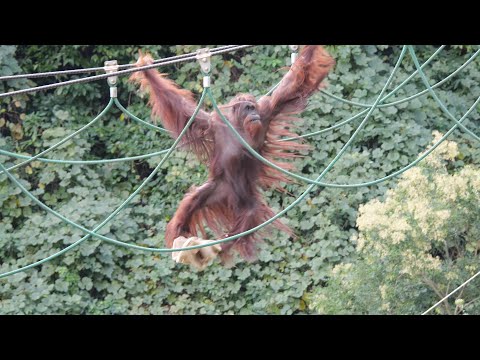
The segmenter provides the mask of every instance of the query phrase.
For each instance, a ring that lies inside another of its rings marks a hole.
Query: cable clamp
[[[211,53],[209,48],[201,48],[203,49],[198,49],[196,54],[196,58],[200,65],[202,71],[204,75],[203,82],[203,87],[206,88],[210,87],[210,74],[209,76],[211,69]]]
[[[118,76],[112,76],[107,78],[107,81],[110,87],[110,97],[112,98],[116,98],[117,96],[117,87],[116,87]],[[107,74],[112,73],[118,71],[118,65],[117,60],[111,60],[109,61],[105,61],[104,64],[104,69]]]
[[[295,62],[298,56],[299,45],[289,45],[290,48],[292,52],[291,57],[291,64],[292,66]]]

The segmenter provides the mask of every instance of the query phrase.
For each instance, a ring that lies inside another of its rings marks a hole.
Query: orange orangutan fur
[[[206,183],[198,187],[193,186],[180,203],[174,216],[168,224],[165,235],[167,247],[171,247],[175,239],[180,236],[196,236],[199,231],[206,238],[205,226],[209,227],[217,237],[234,235],[252,228],[271,218],[275,214],[265,202],[258,188],[283,190],[281,184],[291,181],[278,170],[269,167],[253,157],[240,143],[222,121],[217,113],[200,110],[180,144],[195,153],[209,168],[209,177]],[[283,169],[292,170],[294,164],[283,161],[300,156],[297,150],[309,148],[305,145],[294,141],[277,141],[282,138],[297,136],[293,131],[299,119],[294,117],[305,109],[309,97],[319,89],[335,62],[322,46],[310,45],[303,47],[296,61],[270,96],[263,96],[257,101],[252,95],[238,94],[225,106],[220,106],[221,111],[247,142],[260,154]],[[131,80],[140,84],[142,90],[149,92],[153,116],[159,118],[166,129],[170,130],[173,138],[177,138],[196,108],[193,93],[181,88],[155,69],[133,73]],[[233,248],[246,260],[255,260],[257,250],[255,242],[260,240],[260,232],[255,232],[230,242],[223,243],[220,255],[224,263],[230,263]],[[278,229],[292,236],[292,231],[279,220],[271,223]],[[137,66],[150,64],[154,61],[150,55],[140,55]]]

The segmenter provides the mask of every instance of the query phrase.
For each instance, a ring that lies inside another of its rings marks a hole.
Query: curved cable
[[[87,124],[73,133],[69,135],[51,147],[41,152],[36,155],[31,157],[27,160],[13,166],[8,169],[12,170],[25,165],[37,159],[51,151],[57,148],[64,143],[87,129],[97,122],[103,115],[109,111],[113,104],[113,99],[111,98],[108,104],[100,114]],[[4,173],[4,170],[0,171],[0,175]]]
[[[84,161],[78,160],[62,160],[38,158],[39,161],[68,164],[98,164],[114,162],[134,160],[146,158],[158,155],[168,151],[168,149],[161,151],[138,156],[113,159],[97,160]],[[317,131],[295,137],[281,139],[277,141],[289,141],[301,138],[305,138],[321,134],[338,128],[357,119],[368,111],[368,108],[350,118],[340,122],[330,127]],[[168,130],[158,127],[137,117],[121,105],[117,98],[114,98],[115,105],[123,112],[134,120],[148,127],[148,128],[162,132],[168,132]],[[432,86],[432,89],[441,85],[455,75],[469,64],[480,54],[480,50],[478,50],[463,64],[451,74],[439,82]],[[408,170],[412,164],[418,163],[415,161],[400,170],[384,178],[379,179],[369,183],[365,183],[353,184],[353,187],[372,185],[390,178],[399,174],[404,170]],[[407,84],[418,71],[418,69],[408,77],[399,85],[382,99],[381,102],[385,101],[401,88]],[[0,150],[0,154],[20,158],[35,160],[28,156],[17,154],[4,150]],[[429,90],[424,90],[410,97],[396,101],[397,104],[407,101],[424,94]],[[352,185],[339,185],[324,183],[316,185],[331,187],[352,187]],[[440,47],[420,68],[426,66],[443,47]],[[275,88],[279,86],[280,81],[265,95],[267,96],[272,93]],[[312,180],[307,178],[302,178],[299,174],[298,180],[307,181]],[[298,174],[284,172],[286,175],[295,177]],[[17,167],[28,164],[28,161],[15,166]],[[46,149],[44,155],[52,149]],[[271,165],[266,161],[267,165],[275,167],[275,165]],[[8,168],[9,171],[15,168]],[[284,171],[282,168],[277,170]],[[382,106],[381,103],[378,107]],[[470,110],[467,115],[471,112]]]
[[[343,188],[353,188],[373,185],[389,179],[402,173],[418,163],[418,159],[401,169],[383,178],[366,182],[354,184],[337,184],[320,182],[316,182],[311,179],[285,170],[272,163],[260,155],[245,142],[244,145],[250,153],[265,164],[276,169],[289,176],[308,183],[326,187]],[[132,160],[144,158],[142,155],[138,157],[130,157],[106,160],[78,161],[69,161],[72,163],[83,164],[99,164],[105,162],[111,162]],[[27,157],[27,161],[18,164],[8,169],[10,170],[25,165],[52,150],[67,140],[65,139],[59,143],[39,154],[33,157]],[[319,134],[339,127],[361,116],[369,110],[365,110],[351,118],[341,122],[331,127],[316,132],[311,134]],[[480,53],[479,49],[471,58],[455,71],[440,82],[435,85],[438,86],[457,73],[472,61]],[[412,74],[380,101],[383,101],[390,97],[403,86],[412,78]],[[93,121],[69,137],[70,138],[81,132],[97,120]],[[157,130],[161,129],[142,120],[137,118],[140,122]],[[472,108],[459,120],[453,119],[460,124],[473,109]],[[122,111],[126,109],[119,103],[117,99],[113,100]],[[145,155],[147,157],[154,156],[163,152],[163,151]],[[435,149],[440,143],[439,142],[433,146],[431,150]],[[295,139],[295,138],[280,139],[284,141]],[[58,163],[68,163],[63,160]],[[127,115],[131,114],[127,110]],[[422,93],[429,92],[427,90]],[[10,152],[8,155],[14,154]],[[237,130],[233,129],[234,133]],[[58,162],[56,161],[48,161],[51,162]],[[418,67],[416,72],[418,74]],[[131,115],[136,118],[132,113]],[[303,137],[310,135],[308,134]]]
[[[259,225],[251,229],[236,235],[230,236],[220,240],[213,241],[207,244],[187,247],[179,249],[159,249],[156,251],[165,253],[170,252],[191,250],[221,243],[233,240],[256,231],[271,223],[302,201],[309,192],[313,189],[314,185],[310,185],[295,201],[286,208],[275,215],[270,219]],[[316,180],[320,180],[334,165],[341,157],[364,126],[371,114],[374,110],[384,92],[392,80],[394,75],[398,69],[405,54],[406,50],[406,46],[404,46],[396,65],[375,103],[372,107],[367,115],[351,137],[323,172],[319,176]],[[90,233],[68,247],[44,259],[15,270],[0,274],[0,278],[8,276],[38,265],[54,258],[62,254],[76,246],[90,237]],[[97,231],[110,220],[141,190],[141,186],[146,184],[147,180],[149,180],[160,166],[160,163],[139,188],[115,211],[106,219],[92,231],[93,235],[98,236],[94,231]],[[209,96],[216,111],[224,121],[228,122],[221,112],[217,105],[210,88],[205,88],[201,100],[203,101],[205,93]],[[173,145],[177,144],[193,120],[193,115]],[[0,164],[0,168],[2,168],[9,178],[22,188],[21,184]],[[169,152],[164,158],[164,160],[169,156],[174,147],[172,147]],[[196,112],[200,109],[201,101],[197,107]],[[124,242],[122,246],[127,246]]]
[[[158,171],[165,161],[166,161],[182,138],[195,118],[205,98],[206,91],[205,89],[193,114],[176,140],[165,156],[151,173],[133,193],[103,221],[91,231],[71,221],[62,215],[47,206],[41,202],[26,189],[14,176],[10,174],[8,170],[0,163],[0,168],[9,178],[13,182],[28,196],[36,203],[47,211],[60,218],[64,221],[88,233],[88,234],[65,248],[41,260],[11,271],[0,274],[0,278],[6,277],[42,264],[57,257],[79,245],[93,235],[98,236],[97,232],[120,212],[123,208],[127,206],[130,202],[146,185]],[[115,240],[115,243],[127,245],[127,244]]]
[[[168,149],[142,155],[128,157],[108,159],[96,160],[70,160],[52,159],[37,157],[39,158],[34,159],[30,156],[18,154],[4,150],[0,149],[0,155],[8,156],[20,159],[24,159],[29,160],[29,162],[36,160],[47,163],[54,163],[72,165],[91,165],[121,162],[140,160],[149,158],[164,154],[164,153],[168,152]],[[7,168],[8,171],[13,170],[14,166]]]
[[[284,174],[307,183],[324,187],[341,188],[355,188],[374,185],[399,175],[412,167],[425,158],[425,156],[431,153],[439,144],[445,140],[447,136],[451,134],[461,123],[476,107],[480,101],[480,96],[471,107],[464,115],[461,119],[456,121],[459,123],[454,126],[436,143],[427,151],[426,155],[418,158],[408,165],[401,169],[389,175],[379,179],[371,181],[354,184],[340,184],[328,183],[315,180],[296,174],[282,168],[263,157],[246,142],[232,125],[228,121],[226,124],[229,128],[236,136],[242,145],[257,159],[268,166],[277,170]]]
[[[40,264],[67,251],[92,235],[96,237],[104,238],[94,232],[97,231],[123,209],[128,203],[154,175],[160,166],[168,157],[178,143],[195,116],[206,95],[211,99],[215,110],[226,124],[229,125],[228,121],[223,115],[219,109],[209,87],[204,91],[195,113],[184,128],[172,147],[168,150],[168,154],[163,158],[161,162],[139,188],[118,208],[106,219],[92,231],[83,230],[90,233],[84,237],[60,252],[38,262],[4,274],[0,274],[0,278],[26,269]],[[377,107],[386,89],[391,82],[406,52],[407,47],[404,46],[400,56],[388,80],[377,99],[370,109],[362,122],[347,142],[340,151],[315,181],[317,182],[330,170],[341,157],[364,126],[372,113]],[[183,248],[181,250],[190,250],[213,245],[224,242],[233,240],[245,235],[249,234],[271,223],[295,206],[311,191],[316,184],[311,184],[304,193],[297,198],[293,203],[270,219],[261,224],[256,227],[242,233],[235,235],[203,245],[194,246]],[[123,246],[145,250],[160,252],[175,252],[181,249],[156,249],[137,246],[134,246],[108,238],[110,241]],[[20,183],[14,178],[2,164],[0,164],[1,168],[13,182],[22,187]],[[234,133],[241,142],[242,138],[234,131]],[[465,114],[462,120],[468,115],[469,114]],[[235,130],[230,124],[231,130]],[[24,187],[22,191],[28,191]],[[469,112],[475,107],[473,105]],[[455,127],[460,125],[456,123]],[[452,127],[451,131],[455,130]],[[479,98],[476,103],[480,100]]]
[[[415,65],[417,69],[420,73],[422,80],[430,93],[442,110],[449,118],[456,122],[459,127],[473,137],[478,141],[480,141],[480,137],[479,137],[466,127],[457,120],[445,106],[443,102],[440,100],[430,84],[429,83],[427,78],[424,72],[419,68],[419,64],[418,59],[412,46],[408,46],[409,52]]]
[[[170,133],[170,131],[166,129],[157,126],[139,118],[127,110],[118,100],[118,98],[114,98],[114,102],[117,107],[118,108],[125,114],[127,115],[135,121],[153,130],[159,131],[163,133]]]
[[[295,137],[287,138],[278,141],[288,141],[297,139],[302,138],[306,138],[314,136],[339,127],[345,124],[354,120],[368,111],[368,109],[365,109],[353,117],[338,124],[329,128],[324,129]],[[463,64],[451,74],[440,81],[432,85],[432,90],[442,85],[471,63],[480,53],[480,48]],[[425,94],[430,91],[427,89],[419,92],[406,98],[395,101],[390,103],[384,104],[380,104],[378,108],[397,105],[412,100]],[[399,85],[389,94],[382,100],[382,102],[393,95],[397,91],[407,83],[413,76],[413,73]]]
[[[48,212],[61,219],[73,226],[99,239],[104,240],[110,243],[132,249],[139,250],[161,253],[164,252],[172,252],[179,249],[152,248],[125,243],[93,232],[79,225],[63,216],[40,201],[12,176],[11,178],[23,192],[37,204]],[[419,162],[429,154],[442,142],[446,139],[457,126],[456,124],[449,132],[444,135],[441,139],[419,158],[415,160],[415,164]],[[187,250],[194,249],[199,247],[212,246],[210,245],[200,245],[197,247],[181,248]],[[471,112],[480,101],[480,97],[470,109]],[[231,238],[227,238],[222,241],[231,240]],[[379,182],[383,180],[381,179],[376,181]],[[463,116],[466,117],[468,113]],[[413,163],[409,166],[412,167]],[[242,235],[246,235],[243,232]],[[2,167],[0,163],[0,168]]]
[[[353,101],[342,98],[327,91],[322,89],[320,92],[325,95],[341,102],[351,105],[359,107],[364,107],[369,108],[373,105],[371,104],[366,104]],[[422,66],[422,68],[424,67],[432,61],[436,55],[442,51],[445,47],[445,45],[443,45],[438,48]],[[418,73],[418,69],[413,73],[412,73],[408,79],[414,76]],[[379,105],[379,107],[384,107],[391,106],[391,105],[387,103],[388,104]]]

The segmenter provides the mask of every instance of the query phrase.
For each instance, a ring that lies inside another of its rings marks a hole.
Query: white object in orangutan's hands
[[[172,254],[172,259],[178,263],[189,264],[200,271],[205,269],[209,264],[218,254],[221,250],[221,246],[218,244],[213,245],[201,248],[190,250],[174,252]],[[173,248],[181,248],[199,245],[202,245],[213,242],[215,240],[206,240],[196,237],[187,238],[180,236],[173,241]]]

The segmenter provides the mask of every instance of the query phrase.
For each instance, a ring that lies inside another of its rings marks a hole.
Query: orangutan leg
[[[214,240],[204,240],[195,236],[195,226],[190,223],[194,219],[195,213],[215,200],[215,184],[212,180],[203,185],[194,189],[187,193],[179,205],[175,214],[167,226],[165,236],[167,248],[180,248],[208,244]],[[179,263],[190,264],[198,270],[202,270],[206,268],[210,262],[214,259],[221,250],[220,244],[196,249],[183,251],[173,252],[172,255],[173,260]]]
[[[195,213],[208,204],[210,199],[214,197],[215,183],[209,181],[201,186],[192,189],[186,194],[180,203],[174,215],[166,227],[165,238],[167,247],[172,248],[175,239],[181,236],[190,237],[194,235],[191,228],[190,223]]]

